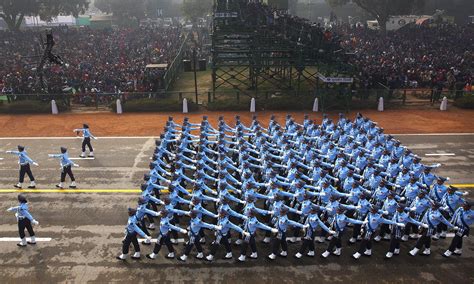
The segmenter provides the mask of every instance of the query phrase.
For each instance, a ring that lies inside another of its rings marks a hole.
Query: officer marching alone
[[[49,154],[48,156],[51,158],[56,158],[60,159],[61,173],[60,183],[56,185],[57,188],[62,189],[64,188],[64,184],[66,176],[67,175],[70,177],[71,181],[69,188],[73,189],[77,188],[74,175],[72,171],[72,167],[79,167],[79,165],[74,163],[71,159],[70,161],[69,155],[67,151],[67,148],[63,147],[60,147],[61,153],[62,154]]]
[[[29,212],[28,203],[26,198],[23,194],[19,194],[18,197],[19,205],[15,207],[8,208],[7,211],[10,212],[14,212],[18,222],[19,235],[21,240],[17,245],[20,247],[24,247],[28,244],[35,245],[36,243],[35,234],[32,225],[37,225],[39,224]],[[27,241],[25,235],[25,227],[30,235],[30,241]]]
[[[94,156],[93,148],[91,144],[91,138],[95,140],[97,140],[98,139],[94,136],[93,136],[91,132],[88,124],[83,124],[83,128],[73,130],[78,136],[81,131],[82,133],[83,139],[81,147],[82,148],[82,152],[80,156],[82,158],[86,158],[86,145],[87,146],[89,150],[89,154],[87,157],[89,157],[93,158]]]
[[[18,156],[19,160],[18,162],[20,167],[19,172],[19,182],[15,185],[14,186],[15,188],[22,189],[22,185],[24,181],[25,174],[27,174],[30,180],[30,184],[27,188],[32,189],[36,188],[35,179],[32,173],[30,166],[30,164],[32,164],[39,167],[38,163],[31,159],[27,154],[24,146],[19,145],[17,146],[18,150],[19,151],[6,151],[6,153],[16,155]]]

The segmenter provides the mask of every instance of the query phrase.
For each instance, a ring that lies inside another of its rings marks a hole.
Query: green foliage
[[[470,109],[474,109],[474,95],[468,95],[457,99],[454,103],[454,105],[460,108]]]
[[[374,17],[378,22],[382,30],[385,30],[385,25],[389,17],[393,15],[400,15],[415,14],[420,12],[424,8],[426,0],[399,0],[395,1],[391,0],[352,0],[353,4],[354,3],[366,11]],[[349,0],[325,0],[329,5],[333,7],[341,6],[347,4],[351,1]]]
[[[234,98],[231,99],[221,100],[210,102],[207,105],[207,109],[210,111],[243,111],[248,110],[250,109],[250,105],[248,102],[244,103],[243,102],[239,102]]]
[[[310,96],[284,96],[280,97],[270,98],[263,102],[264,109],[271,110],[308,110],[312,109],[314,97]],[[257,100],[257,104],[259,103]]]
[[[0,0],[0,16],[7,24],[10,30],[19,30],[21,24],[25,16],[40,16],[42,19],[47,21],[59,15],[72,15],[76,16],[85,12],[89,4],[89,0]]]
[[[51,113],[51,102],[44,102],[36,100],[20,100],[22,101],[17,101],[9,103],[5,102],[0,104],[0,113],[7,114],[42,114]],[[61,112],[70,109],[66,105],[58,102],[58,108],[59,112]]]
[[[194,23],[196,22],[198,18],[206,16],[206,15],[212,11],[212,7],[213,1],[211,0],[184,0],[182,9],[183,11],[184,16],[189,20]]]
[[[100,10],[105,13],[112,13],[116,17],[120,19],[133,19],[137,20],[144,18],[146,9],[147,0],[96,0],[94,4]]]
[[[144,98],[142,99],[137,99],[126,101],[122,103],[122,108],[124,113],[133,112],[178,112],[182,111],[182,102],[175,99],[170,99],[156,98],[158,99],[150,98]],[[189,112],[197,111],[198,107],[195,103],[188,101],[188,108]],[[111,108],[113,112],[116,112],[116,103],[112,103]]]

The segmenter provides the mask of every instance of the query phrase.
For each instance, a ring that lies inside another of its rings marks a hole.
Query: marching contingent
[[[322,258],[341,255],[344,241],[350,246],[360,242],[351,257],[372,256],[373,243],[388,240],[385,257],[389,259],[400,254],[400,243],[415,240],[408,254],[414,257],[419,253],[426,256],[431,255],[431,241],[445,238],[450,229],[455,235],[443,256],[462,255],[463,237],[469,236],[469,228],[474,222],[474,212],[471,208],[472,203],[465,199],[466,193],[444,183],[450,178],[435,175],[431,170],[441,165],[424,165],[421,159],[372,121],[359,113],[352,122],[341,114],[336,123],[324,115],[320,126],[306,115],[301,125],[288,115],[283,126],[272,116],[266,129],[254,115],[250,126],[243,125],[239,116],[235,116],[235,126],[229,126],[221,116],[217,128],[212,127],[205,115],[200,123],[192,123],[186,117],[181,125],[169,118],[156,144],[149,172],[145,174],[137,207],[128,209],[128,219],[121,253],[117,258],[121,260],[127,259],[131,243],[134,248],[133,259],[141,259],[139,237],[143,238],[142,245],[152,245],[151,231],[157,230],[156,243],[151,253],[145,257],[156,260],[163,244],[168,248],[167,258],[175,259],[179,233],[187,236],[184,249],[177,259],[185,262],[193,249],[197,250],[196,258],[213,261],[222,245],[225,251],[224,259],[233,259],[232,243],[241,247],[237,261],[244,262],[250,246],[250,259],[258,258],[257,238],[271,247],[270,260],[289,255],[288,243],[300,243],[294,258],[312,257],[316,255],[315,242],[326,247],[321,254]],[[203,246],[211,235],[213,240],[205,253]]]

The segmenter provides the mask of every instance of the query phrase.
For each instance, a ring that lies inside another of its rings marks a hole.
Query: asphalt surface
[[[451,238],[432,242],[432,255],[412,257],[406,254],[415,241],[402,244],[401,255],[389,261],[383,259],[389,243],[383,241],[374,245],[372,258],[363,257],[357,262],[350,257],[358,247],[343,245],[343,255],[339,257],[332,256],[325,261],[318,256],[328,244],[316,244],[317,257],[297,260],[292,257],[299,247],[299,243],[290,245],[288,258],[279,258],[272,262],[266,259],[270,245],[258,244],[259,258],[242,264],[220,259],[224,253],[221,247],[214,262],[210,263],[194,259],[195,250],[186,263],[165,259],[166,248],[162,249],[158,258],[152,261],[145,258],[143,254],[151,252],[152,247],[142,246],[142,260],[116,261],[115,256],[119,254],[127,217],[125,208],[135,205],[138,193],[28,193],[31,212],[40,223],[35,229],[38,238],[53,238],[48,242],[40,242],[35,246],[18,248],[15,241],[2,241],[2,238],[18,236],[15,216],[3,210],[16,204],[16,193],[0,193],[0,278],[3,283],[29,282],[42,283],[65,282],[147,282],[212,283],[216,282],[235,283],[283,283],[328,282],[383,283],[403,282],[410,283],[431,282],[474,283],[474,243],[472,238],[465,238],[463,256],[446,259],[440,255],[448,246]],[[93,160],[75,161],[82,167],[74,169],[80,189],[136,189],[146,169],[154,143],[152,138],[133,139],[100,139],[94,142],[97,158]],[[474,136],[398,136],[400,140],[422,158],[425,163],[442,163],[443,167],[435,172],[451,177],[451,183],[473,184]],[[60,146],[68,146],[72,157],[80,154],[80,140],[57,139],[17,140],[0,140],[0,143],[0,179],[0,189],[7,189],[17,182],[17,166],[15,157],[1,154],[4,150],[12,150],[19,144],[26,144],[31,157],[39,162],[41,167],[33,168],[40,189],[53,188],[59,177],[59,161],[47,158],[47,154],[57,152]],[[424,156],[433,153],[454,153],[456,156]],[[174,247],[179,254],[184,248],[180,244]],[[208,243],[202,247],[207,251],[209,242],[212,238],[208,232]],[[239,247],[234,246],[234,256],[238,256]],[[473,188],[466,188],[473,195]]]

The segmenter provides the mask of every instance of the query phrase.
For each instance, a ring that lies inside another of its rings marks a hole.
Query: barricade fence
[[[251,99],[255,97],[256,105],[256,110],[312,110],[314,106],[314,100],[318,98],[318,111],[325,111],[336,110],[349,111],[353,109],[375,108],[380,98],[384,98],[385,108],[395,107],[405,105],[438,105],[445,96],[451,101],[472,94],[465,91],[461,91],[421,89],[329,89],[318,89],[314,91],[303,92],[289,91],[263,92],[256,94],[252,91],[246,92],[238,91],[214,92],[210,91],[197,93],[193,92],[143,92],[121,93],[99,93],[29,94],[0,94],[0,111],[5,108],[13,108],[18,105],[24,106],[30,104],[32,109],[36,105],[50,104],[53,99],[62,110],[87,108],[89,110],[109,110],[114,111],[117,99],[125,106],[135,104],[135,111],[140,111],[140,104],[146,105],[153,104],[176,105],[175,110],[179,110],[179,106],[186,97],[188,104],[196,105],[193,110],[199,109],[212,111],[225,110],[249,110]],[[156,109],[164,111],[169,110],[165,107]]]

